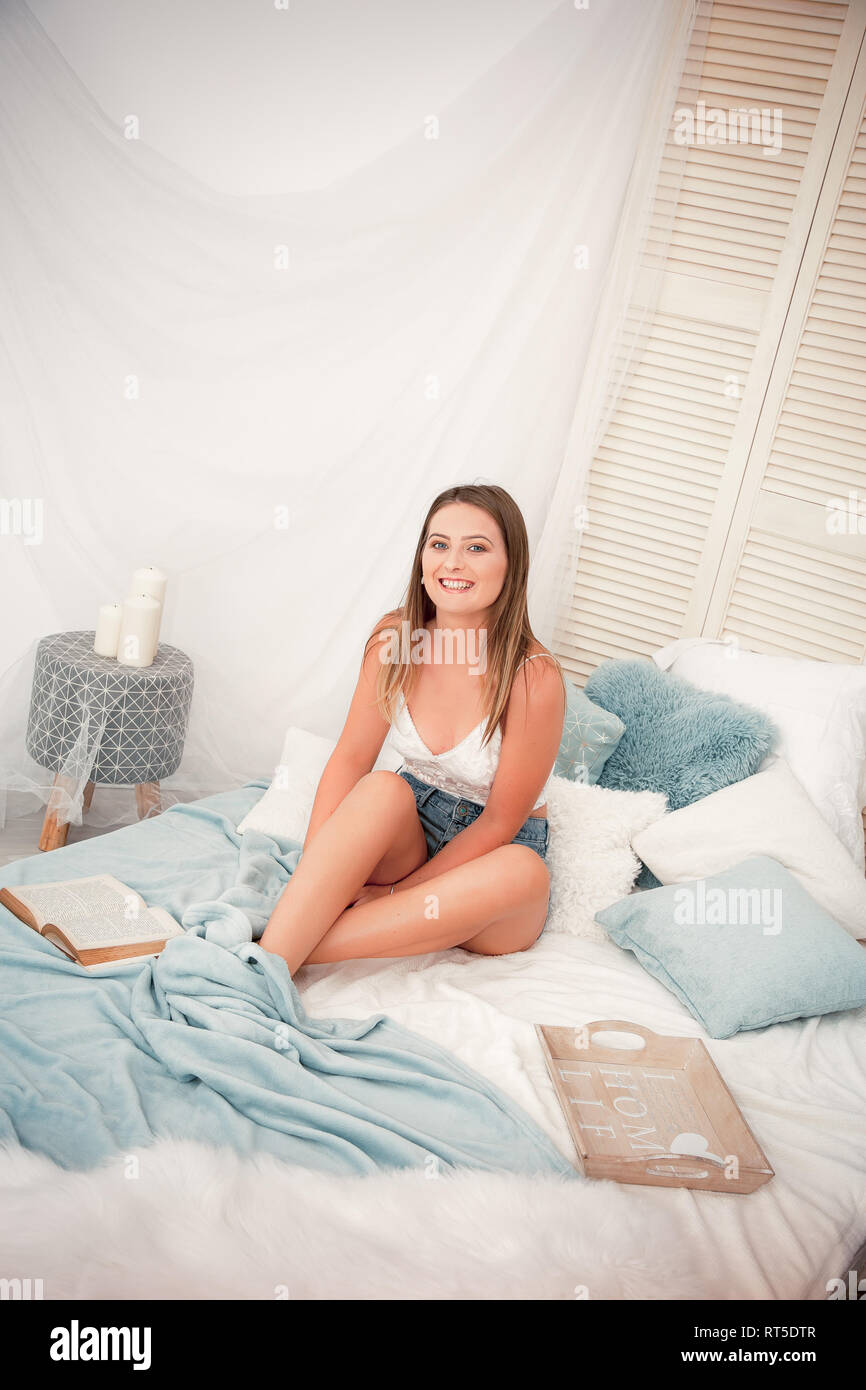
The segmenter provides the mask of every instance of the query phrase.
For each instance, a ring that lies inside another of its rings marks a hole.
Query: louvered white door
[[[861,663],[866,657],[866,51],[852,83],[851,101],[839,130],[785,332],[783,336],[704,623],[704,631],[737,639],[750,649]]]
[[[558,625],[554,648],[579,683],[604,658],[649,654],[674,638],[734,624],[746,598],[745,579],[735,603],[731,590],[745,544],[751,543],[754,564],[772,564],[758,530],[747,540],[749,512],[742,513],[740,545],[732,529],[787,318],[853,78],[866,24],[866,5],[809,0],[745,0],[737,5],[712,4],[698,98],[709,108],[782,108],[782,148],[778,155],[766,155],[759,144],[691,145],[682,181],[664,167],[656,201],[659,223],[670,224],[670,207],[675,208],[663,282],[629,378],[591,468],[573,604]],[[648,276],[658,264],[651,240],[643,258]],[[840,241],[835,249],[849,258],[857,253]],[[717,602],[726,571],[725,603]],[[834,350],[814,339],[812,349]]]

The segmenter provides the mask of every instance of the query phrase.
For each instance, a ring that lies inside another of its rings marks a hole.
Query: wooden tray
[[[645,1027],[621,1020],[599,1020],[576,1027],[536,1026],[547,1066],[575,1143],[579,1170],[586,1176],[636,1184],[694,1188],[727,1193],[750,1193],[775,1176],[701,1039],[658,1035]],[[636,1034],[643,1044],[627,1049],[594,1042],[601,1032]]]

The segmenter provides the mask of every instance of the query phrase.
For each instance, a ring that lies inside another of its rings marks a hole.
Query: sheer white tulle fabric
[[[98,605],[126,597],[133,567],[155,564],[169,575],[161,638],[193,657],[195,688],[184,760],[163,788],[165,806],[271,774],[288,724],[338,736],[373,624],[402,598],[420,523],[433,495],[457,481],[493,480],[514,493],[536,546],[563,468],[581,380],[596,377],[589,339],[617,243],[617,226],[660,71],[676,52],[687,6],[670,0],[601,0],[580,11],[569,1],[546,8],[534,28],[437,113],[436,130],[420,115],[418,131],[324,188],[269,197],[219,194],[109,120],[21,0],[0,6],[0,468],[0,498],[41,507],[41,535],[15,527],[15,508],[6,508],[1,546],[4,672],[0,681],[0,815],[33,811],[47,802],[54,774],[26,756],[24,740],[36,642],[49,633],[94,627]],[[68,812],[77,821],[89,769],[87,748],[68,772]],[[132,790],[122,805],[96,793],[87,820],[135,818]]]
[[[641,359],[660,299],[681,184],[686,172],[688,147],[677,140],[676,109],[693,109],[701,95],[704,55],[713,5],[711,0],[688,0],[684,5],[670,5],[667,15],[672,31],[660,57],[644,126],[607,271],[564,456],[535,555],[530,585],[530,612],[537,637],[555,649],[558,634],[567,634],[583,534],[588,522],[586,502],[592,462]]]

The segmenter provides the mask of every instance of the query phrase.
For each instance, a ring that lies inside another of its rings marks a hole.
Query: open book
[[[161,907],[149,907],[137,892],[110,875],[101,875],[62,882],[20,885],[0,889],[0,903],[76,962],[87,967],[121,959],[159,954],[168,939],[184,935],[183,928]]]

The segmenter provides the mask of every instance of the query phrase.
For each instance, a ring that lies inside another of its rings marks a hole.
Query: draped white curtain
[[[633,163],[614,246],[609,256],[575,409],[559,473],[535,555],[530,585],[530,611],[537,636],[555,650],[557,631],[566,631],[572,606],[583,533],[588,523],[587,493],[592,464],[641,357],[661,295],[673,226],[689,149],[677,141],[675,113],[678,108],[693,109],[701,92],[704,53],[714,0],[685,0],[669,9],[670,36],[661,55],[646,110],[644,128]]]
[[[167,786],[167,800],[205,794],[271,772],[290,722],[336,738],[356,679],[364,639],[377,618],[402,598],[421,519],[436,492],[456,482],[485,478],[509,488],[523,509],[540,572],[563,538],[547,519],[566,466],[580,387],[599,400],[611,363],[588,354],[603,290],[634,252],[616,238],[632,168],[659,90],[659,73],[679,61],[690,8],[679,0],[598,0],[535,5],[533,22],[505,54],[492,21],[489,65],[455,96],[419,107],[417,128],[320,188],[251,196],[219,192],[107,116],[22,0],[3,0],[0,20],[0,498],[42,506],[42,536],[17,534],[8,507],[0,544],[3,619],[0,694],[0,781],[11,815],[45,803],[53,776],[26,756],[23,744],[35,644],[44,633],[94,627],[98,604],[125,598],[133,567],[155,564],[170,576],[161,638],[185,650],[196,663],[196,688],[184,763]],[[314,12],[327,30],[341,5],[327,2]],[[243,28],[245,6],[238,0],[221,17]],[[442,5],[459,44],[460,7]],[[249,103],[255,112],[255,73],[245,72]],[[99,821],[98,796],[87,819]]]

